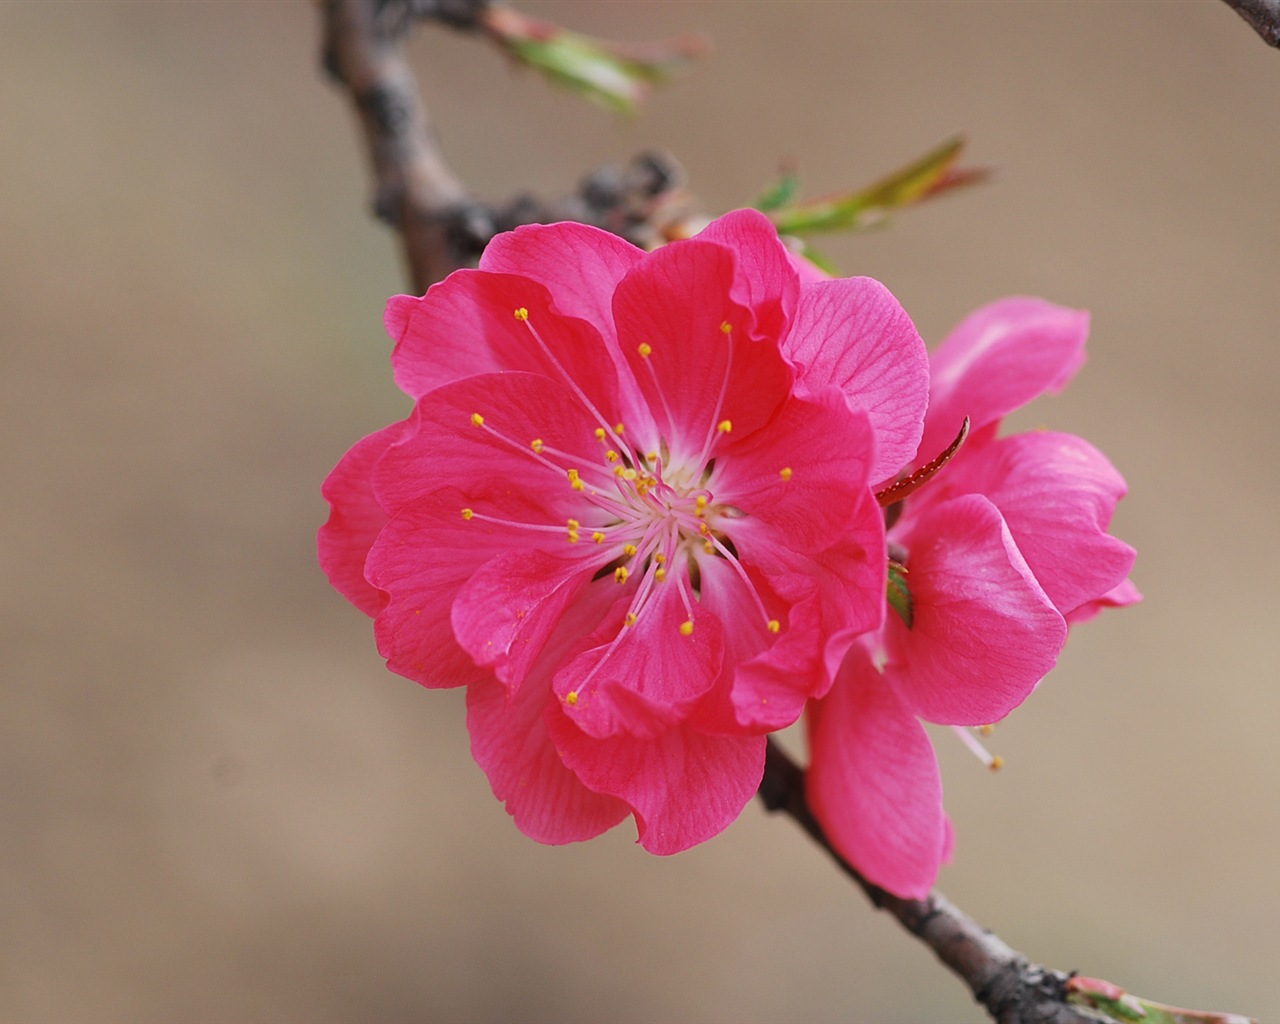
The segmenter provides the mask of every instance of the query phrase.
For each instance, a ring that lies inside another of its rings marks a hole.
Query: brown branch
[[[1280,0],[1223,0],[1230,6],[1247,22],[1248,22],[1265,42],[1274,47],[1280,47]]]
[[[875,906],[892,914],[905,928],[928,946],[942,963],[967,984],[975,999],[982,1004],[999,1024],[1095,1024],[1106,1019],[1066,1002],[1069,975],[1035,964],[980,925],[935,890],[924,900],[904,900],[870,883],[835,850],[807,804],[803,771],[770,739],[767,748],[765,773],[758,794],[768,810],[787,814],[858,884]]]
[[[522,195],[499,207],[475,200],[448,167],[403,50],[403,39],[414,19],[434,20],[459,30],[482,31],[480,17],[489,0],[319,0],[324,19],[324,66],[352,96],[376,180],[375,213],[399,233],[413,289],[419,292],[478,257],[494,234],[525,223],[571,220],[597,225],[648,249],[695,231],[699,220],[683,194],[681,169],[668,156],[644,154],[623,171],[609,166],[586,177],[575,194],[550,205]],[[1070,976],[1030,961],[934,891],[926,900],[904,900],[870,883],[834,850],[806,802],[803,771],[770,740],[759,796],[768,809],[788,814],[822,847],[879,908],[888,911],[958,976],[999,1024],[1096,1024],[1112,1019],[1067,1002]],[[1274,13],[1280,0],[1226,0],[1238,9],[1259,7]]]
[[[584,178],[576,193],[554,203],[544,203],[524,194],[497,206],[473,198],[447,165],[403,48],[404,38],[415,19],[434,20],[459,30],[484,31],[478,16],[488,4],[483,0],[321,0],[324,23],[323,64],[331,76],[350,93],[361,127],[376,183],[374,213],[399,233],[412,287],[418,294],[456,269],[472,263],[494,235],[522,224],[573,220],[601,227],[648,249],[681,232],[689,212],[680,166],[664,153],[641,154],[626,168],[605,167]]]

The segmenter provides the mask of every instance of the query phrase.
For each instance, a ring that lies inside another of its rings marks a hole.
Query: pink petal
[[[611,233],[588,225],[564,222],[551,225],[527,225],[496,235],[485,249],[479,263],[479,270],[505,274],[522,275],[545,285],[556,311],[590,322],[604,339],[614,338],[612,295],[618,283],[645,255],[643,251]]]
[[[986,495],[999,509],[1020,550],[1042,588],[1064,616],[1123,582],[1133,565],[1135,553],[1130,546],[1106,533],[1116,505],[1127,489],[1124,480],[1102,453],[1084,440],[1073,435],[1043,431],[1025,433],[996,440],[955,465],[951,486]]]
[[[583,555],[555,554],[538,550],[501,553],[480,567],[462,587],[452,607],[451,620],[456,639],[479,665],[492,668],[499,679],[513,690],[519,687],[562,617],[564,611],[590,581],[593,569],[584,562]]]
[[[874,484],[892,477],[912,461],[919,445],[929,393],[928,353],[912,321],[892,294],[878,281],[864,277],[825,281],[804,288],[791,331],[782,348],[785,355],[799,365],[799,379],[812,392],[829,385],[839,388],[852,408],[867,411],[875,434],[876,456],[869,477]]]
[[[1090,620],[1107,607],[1126,607],[1142,600],[1142,595],[1130,580],[1125,580],[1099,598],[1081,605],[1066,615],[1068,625],[1075,625]]]
[[[643,605],[633,626],[622,625],[637,584],[631,583],[596,632],[585,642],[585,648],[554,674],[553,691],[564,704],[564,714],[578,729],[598,739],[621,733],[649,739],[670,728],[714,685],[725,652],[721,623],[695,600],[691,616],[682,603],[675,578],[656,585],[649,600]],[[693,632],[686,637],[679,629],[686,620],[693,621]],[[617,587],[612,581],[598,581],[596,588]]]
[[[559,633],[548,645],[546,655],[530,674],[526,684],[510,698],[508,689],[490,678],[473,684],[467,691],[467,724],[471,735],[473,755],[490,780],[494,793],[506,806],[521,831],[540,842],[557,844],[588,839],[614,826],[631,812],[621,800],[589,791],[564,764],[551,742],[545,726],[545,711],[550,701],[549,672],[561,660],[582,629],[591,630],[599,610],[584,605],[567,616]]]
[[[410,430],[379,462],[373,473],[374,491],[380,503],[390,514],[421,496],[454,485],[468,495],[452,517],[457,520],[463,505],[511,520],[562,526],[573,516],[587,523],[593,510],[582,495],[571,489],[567,469],[574,468],[587,477],[593,467],[604,466],[601,446],[593,434],[599,423],[567,387],[545,377],[526,373],[503,373],[471,377],[440,388],[416,406]],[[540,456],[531,447],[535,438],[564,455]],[[546,536],[531,536],[524,543],[547,542]],[[482,509],[473,502],[494,502],[493,508]],[[475,413],[484,419],[480,426],[473,422]]]
[[[981,495],[965,495],[931,508],[914,523],[904,541],[908,550],[908,583],[914,602],[914,624],[909,631],[897,614],[886,617],[887,640],[892,671],[885,670],[914,711],[927,720],[944,724],[977,725],[999,721],[1021,702],[1054,664],[1066,637],[1066,624],[1035,579],[995,506]]]
[[[966,415],[975,435],[1041,394],[1061,389],[1084,363],[1089,320],[1088,313],[1054,305],[1039,299],[1016,297],[998,301],[971,313],[943,342],[931,357],[932,384],[919,461],[923,462],[945,449],[956,435]]]
[[[778,236],[775,226],[764,214],[752,209],[740,209],[726,214],[715,220],[695,236],[700,240],[722,244],[734,252],[737,266],[732,293],[735,301],[751,309],[754,315],[753,337],[780,340],[785,334],[796,307],[799,290],[798,274],[790,255]]]
[[[496,531],[462,530],[476,524],[463,522],[457,511],[466,496],[455,490],[445,490],[424,498],[403,510],[386,525],[370,552],[366,569],[371,582],[390,596],[375,622],[377,646],[392,671],[432,688],[463,685],[488,677],[490,673],[480,669],[456,641],[450,621],[451,606],[458,591],[484,561],[507,549],[507,538]],[[451,537],[447,525],[457,519],[457,528]]]
[[[559,704],[547,707],[548,730],[566,766],[594,791],[624,799],[635,812],[640,842],[651,854],[671,855],[709,839],[731,824],[754,794],[763,776],[765,737],[715,737],[700,734],[683,725],[646,740],[622,735],[597,740],[577,729]]]
[[[867,414],[849,409],[838,390],[829,387],[807,399],[791,398],[782,405],[768,428],[719,447],[716,469],[708,485],[718,499],[742,510],[746,517],[723,524],[746,560],[767,566],[772,553],[783,551],[814,553],[826,549],[849,527],[851,518],[869,492],[869,472],[875,458],[875,441]],[[876,527],[865,536],[867,542],[882,547],[882,527]],[[879,511],[863,513],[882,521]]]
[[[617,406],[615,358],[599,331],[587,321],[556,311],[546,286],[528,277],[462,269],[430,288],[424,297],[395,296],[388,304],[385,322],[396,345],[392,358],[397,386],[416,399],[439,387],[474,375],[505,371],[524,371],[546,376],[585,394],[612,417]],[[516,310],[527,311],[527,319],[517,319]],[[572,372],[572,385],[565,373]]]
[[[637,266],[619,285],[613,304],[621,349],[662,437],[669,443],[674,463],[694,463],[709,439],[717,439],[716,424],[728,420],[734,435],[742,437],[764,425],[788,393],[792,374],[773,341],[754,341],[749,335],[756,313],[734,299],[736,265],[733,253],[721,245],[695,239],[666,245]],[[658,436],[637,438],[656,449]],[[628,437],[638,436],[628,423]],[[726,323],[732,330],[727,334],[721,329]]]
[[[330,516],[317,535],[319,561],[334,588],[368,616],[375,616],[386,604],[387,596],[369,583],[365,577],[365,564],[370,548],[387,521],[387,516],[374,497],[371,476],[373,467],[389,447],[397,441],[405,429],[405,424],[397,422],[364,438],[346,453],[322,484],[322,494],[331,506]]]
[[[924,899],[934,883],[947,846],[947,829],[942,806],[942,786],[930,739],[907,706],[874,668],[864,647],[855,645],[845,662],[829,695],[813,707],[809,730],[811,761],[805,780],[808,802],[834,847],[871,882],[907,899]]]

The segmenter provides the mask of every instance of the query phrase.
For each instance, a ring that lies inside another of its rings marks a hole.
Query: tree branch
[[[768,810],[789,815],[864,892],[876,907],[892,914],[904,928],[928,946],[940,961],[967,985],[974,996],[999,1024],[1095,1024],[1106,1019],[1066,1002],[1069,975],[1035,964],[976,922],[936,890],[924,900],[904,900],[870,883],[834,849],[808,805],[804,788],[804,772],[770,738],[767,748],[765,773],[758,794]]]
[[[482,17],[489,0],[319,0],[324,19],[324,67],[349,92],[361,125],[376,184],[374,212],[400,235],[411,283],[417,293],[478,257],[494,234],[527,223],[573,220],[601,227],[646,248],[696,232],[700,218],[686,199],[680,167],[666,155],[642,154],[625,171],[608,166],[586,177],[575,194],[549,205],[522,194],[500,207],[474,200],[447,165],[403,50],[403,40],[414,19],[433,20],[463,31],[483,31]],[[964,983],[999,1024],[1096,1024],[1114,1019],[1067,1002],[1072,991],[1122,998],[1126,994],[1108,983],[1076,978],[1032,962],[974,921],[935,890],[926,900],[904,900],[870,883],[836,852],[807,804],[803,772],[770,738],[759,795],[766,808],[792,817],[864,891],[875,906],[890,913]],[[1273,44],[1280,40],[1280,0],[1227,0]],[[1274,33],[1270,37],[1252,16],[1258,14]],[[1211,1015],[1193,1015],[1190,1019],[1220,1019]]]
[[[1280,47],[1280,0],[1223,0],[1230,6],[1247,22],[1251,25],[1261,38],[1268,44],[1274,47]]]

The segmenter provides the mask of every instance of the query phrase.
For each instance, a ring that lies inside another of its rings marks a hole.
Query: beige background
[[[853,891],[791,825],[751,806],[723,837],[671,860],[635,848],[629,826],[584,847],[546,849],[518,835],[469,757],[459,693],[429,693],[384,672],[366,620],[329,590],[313,561],[321,479],[348,444],[407,410],[390,383],[380,307],[402,281],[392,238],[366,215],[369,187],[349,108],[317,72],[317,13],[303,3],[0,3],[0,899],[0,1019],[8,1021],[981,1021],[966,992]],[[715,37],[717,55],[628,124],[515,72],[479,42],[432,30],[412,48],[453,165],[484,196],[565,191],[585,169],[658,143],[679,154],[709,209],[741,205],[791,156],[816,192],[864,182],[963,128],[974,160],[1002,166],[1002,182],[901,217],[891,229],[828,246],[845,270],[883,278],[934,342],[971,307],[1006,293],[1034,293],[1094,310],[1091,360],[1072,389],[1020,419],[1085,433],[1111,455],[1132,484],[1115,530],[1137,546],[1145,604],[1078,629],[1057,671],[992,740],[1009,768],[993,778],[940,734],[958,855],[941,888],[1029,955],[1166,999],[1280,1018],[1276,928],[1280,907],[1280,625],[1280,394],[1280,58],[1220,3],[632,2],[529,3],[528,10],[630,40],[697,28]]]

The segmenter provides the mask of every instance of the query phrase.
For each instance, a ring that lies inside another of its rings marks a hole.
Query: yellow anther
[[[595,437],[600,441],[604,441],[606,437],[606,432],[603,428],[597,427],[594,432]]]
[[[638,475],[635,469],[629,467],[624,469],[620,476],[629,481],[634,481]]]
[[[666,578],[666,568],[660,567],[655,570],[654,577],[656,582],[663,582]]]
[[[598,531],[594,531],[591,536],[594,543],[601,544],[606,539],[604,534]]]
[[[793,474],[791,467],[784,467],[778,473],[783,481],[790,481]]]
[[[687,620],[681,624],[678,631],[685,637],[691,636],[694,630],[694,625],[692,620]]]
[[[654,560],[658,565],[662,565],[666,562],[666,558],[665,554],[659,552],[654,555]]]
[[[708,498],[704,495],[699,495],[695,501],[695,513],[698,517],[702,517],[705,513],[708,502]]]
[[[617,452],[611,449],[606,451],[605,456],[607,461],[611,463],[617,462],[619,456]]]
[[[624,432],[624,425],[621,423],[617,423],[614,428],[614,432],[620,437]]]
[[[576,469],[569,469],[566,473],[572,489],[576,491],[580,491],[584,490],[584,485],[580,478],[579,473]]]
[[[1004,759],[998,755],[992,757],[989,767],[990,771],[995,772],[999,771],[1004,765]]]
[[[630,544],[626,544],[623,549],[624,554],[628,557],[634,557],[637,552],[637,546]]]
[[[570,543],[576,543],[580,540],[580,535],[578,531],[570,528],[567,532],[567,538]]]
[[[579,521],[573,518],[569,518],[567,521],[567,526],[571,529],[578,529],[581,525]]]
[[[703,549],[706,554],[715,554],[715,544],[709,539],[703,542]]]
[[[615,580],[620,584],[624,584],[630,575],[628,569],[624,566],[619,566],[614,573]]]
[[[642,358],[648,358],[652,352],[652,347],[647,343],[641,343],[638,347],[637,351]]]
[[[648,462],[652,463],[656,463],[658,459],[658,453],[654,452],[648,452],[645,457]]]
[[[577,691],[570,691],[565,698],[567,704],[575,706],[578,700],[578,695]]]
[[[980,735],[987,736],[992,734],[995,730],[995,726],[992,724],[986,724],[978,727],[977,731]]]
[[[542,439],[534,439],[531,443],[530,448],[536,453],[541,453],[544,447],[544,443]]]
[[[731,432],[732,428],[732,424],[730,420],[726,419],[720,422],[717,426],[717,431],[724,434]]]
[[[613,471],[613,474],[620,479],[621,479],[626,471],[626,467],[620,465],[616,465]]]
[[[462,519],[469,521],[473,518],[474,514],[473,509],[466,507],[461,510]]]
[[[709,535],[710,529],[706,523],[707,522],[701,522],[699,525],[699,533],[704,536]]]
[[[767,626],[768,631],[774,634],[778,634],[780,631],[780,622],[776,619],[772,619],[768,621]]]
[[[728,321],[724,321],[720,326],[721,332],[727,335],[731,333],[732,329],[731,325]]]
[[[521,307],[514,310],[514,317],[519,321],[527,321],[529,314],[527,308]]]
[[[477,412],[472,414],[471,419],[472,424],[476,426],[482,426],[484,423],[484,417]]]
[[[637,622],[637,618],[636,614],[628,612],[624,620],[624,625],[628,627],[634,626]]]

